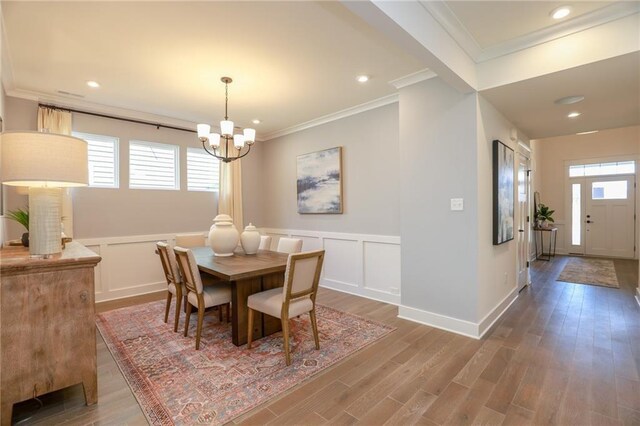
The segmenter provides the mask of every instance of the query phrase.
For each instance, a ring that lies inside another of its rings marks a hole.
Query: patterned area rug
[[[606,259],[583,258],[573,257],[567,263],[557,280],[565,282],[587,284],[615,288],[619,288],[619,285],[613,261]]]
[[[283,340],[280,332],[254,342],[252,350],[247,350],[245,345],[237,348],[231,341],[231,326],[227,323],[218,323],[216,311],[205,314],[200,350],[195,350],[195,335],[196,315],[191,316],[189,337],[185,338],[182,333],[174,333],[171,320],[168,325],[163,322],[165,301],[160,301],[106,312],[97,316],[97,326],[148,420],[153,425],[223,424],[302,382],[339,361],[390,333],[395,328],[320,305],[316,306],[321,350],[315,350],[308,314],[291,321],[292,366],[286,367],[283,352]],[[184,323],[184,314],[181,318],[181,330]]]

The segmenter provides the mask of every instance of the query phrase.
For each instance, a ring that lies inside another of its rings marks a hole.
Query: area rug
[[[163,322],[165,301],[159,301],[106,312],[97,316],[97,326],[149,422],[153,425],[223,424],[297,385],[339,361],[390,333],[394,328],[357,316],[320,305],[316,307],[321,350],[315,350],[308,314],[291,321],[292,366],[287,367],[284,360],[282,334],[278,333],[256,341],[250,351],[245,346],[237,347],[231,342],[231,324],[218,322],[217,313],[211,312],[205,315],[200,350],[195,350],[195,335],[196,315],[191,316],[189,338],[173,331],[172,320],[167,325]],[[184,314],[180,323],[182,330]]]
[[[573,257],[567,263],[557,280],[565,282],[594,285],[615,288],[619,288],[619,285],[613,261],[606,259],[583,258]]]

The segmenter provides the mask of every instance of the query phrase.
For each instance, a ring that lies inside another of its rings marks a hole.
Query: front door
[[[585,195],[584,227],[585,233],[585,254],[590,255],[633,258],[635,249],[635,175],[623,175],[622,176],[590,177],[585,179],[584,189]]]
[[[528,267],[527,268],[528,258],[529,220],[529,205],[528,201],[529,187],[529,180],[528,176],[529,164],[529,160],[521,154],[518,154],[518,224],[517,247],[517,281],[519,290],[528,284],[529,280]]]

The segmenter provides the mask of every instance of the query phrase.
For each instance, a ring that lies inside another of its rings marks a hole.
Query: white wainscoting
[[[266,228],[261,228],[262,233],[273,236],[271,249],[275,250],[281,237],[299,238],[303,240],[303,251],[326,249],[325,259],[320,286],[397,305],[400,305],[400,282],[401,278],[400,247],[400,236],[385,236],[373,235]]]
[[[321,286],[393,304],[400,305],[400,237],[278,229],[264,228],[261,233],[273,236],[271,249],[275,251],[280,237],[302,238],[304,251],[325,248],[326,252],[321,282]],[[100,302],[165,290],[166,284],[159,259],[155,252],[155,243],[162,240],[175,245],[175,234],[156,234],[135,236],[80,239],[76,240],[103,257],[95,271],[96,302]]]
[[[171,244],[175,244],[175,234],[158,234],[154,235],[81,239],[77,240],[103,258],[95,270],[95,280],[96,302],[111,300],[160,291],[166,289],[166,283],[159,257],[155,253],[155,242],[160,241],[166,241]]]

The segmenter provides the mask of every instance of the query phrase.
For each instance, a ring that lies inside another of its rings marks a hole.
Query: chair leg
[[[172,293],[168,291],[167,292],[167,296],[166,305],[164,322],[167,323],[168,321],[168,316],[169,314],[172,297]]]
[[[181,307],[182,299],[181,294],[180,296],[176,295],[176,306],[175,311],[174,328],[174,332],[178,332],[179,319]]]
[[[315,308],[309,312],[315,343],[316,350],[320,349],[319,339],[319,335],[318,333],[316,317]]]
[[[192,306],[191,303],[187,302],[186,311],[185,321],[184,336],[187,337],[188,335],[188,330],[190,319],[191,314],[192,310]]]
[[[254,310],[250,308],[248,308],[248,318],[247,325],[248,323],[247,334],[247,349],[251,349],[253,334]]]
[[[204,314],[205,309],[204,306],[199,306],[198,309],[197,332],[196,330],[196,350],[199,350],[201,333],[203,324]]]
[[[231,303],[228,303],[227,306],[227,322],[230,323],[231,321],[231,316],[230,318],[231,310]]]
[[[290,351],[289,346],[289,323],[288,318],[281,318],[282,327],[283,333],[284,344],[284,348],[286,364],[287,366],[291,365]]]

